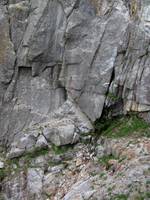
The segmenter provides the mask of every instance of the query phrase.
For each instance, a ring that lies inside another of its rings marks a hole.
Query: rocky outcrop
[[[150,50],[150,0],[144,0],[41,0],[1,0],[0,3],[0,145],[5,147],[8,159],[12,159],[27,155],[35,151],[48,148],[53,145],[60,146],[77,143],[83,135],[85,135],[94,130],[93,123],[102,116],[103,112],[109,108],[111,115],[125,114],[131,111],[140,113],[140,115],[150,122]],[[21,174],[9,182],[12,187],[13,194],[5,199],[10,199],[12,195],[14,199],[42,199],[43,183],[45,190],[49,190],[49,183],[52,184],[51,190],[53,194],[59,181],[53,173],[45,177],[44,170],[38,167],[35,169],[30,169],[25,172],[28,174]],[[66,200],[71,198],[70,195],[76,196],[76,198],[82,199],[81,196],[88,199],[92,196],[94,191],[90,187],[89,179],[85,179],[82,183],[75,181],[71,185],[75,184],[75,189],[69,188],[70,192],[64,194]],[[7,194],[11,193],[10,188],[6,183],[5,190]],[[21,187],[26,189],[18,191],[18,184],[21,179]],[[83,186],[85,191],[82,195],[77,193]],[[99,151],[103,153],[103,148],[101,145]],[[34,194],[25,195],[29,191]],[[56,178],[56,181],[53,188],[53,182]],[[38,188],[33,188],[38,183]]]
[[[57,1],[47,0],[42,1],[28,0],[21,1],[13,0],[9,1],[2,1],[0,5],[0,26],[2,30],[0,34],[1,42],[0,52],[1,78],[0,82],[1,94],[0,136],[2,143],[8,146],[13,142],[14,138],[20,138],[24,129],[33,129],[34,124],[52,123],[58,120],[58,127],[61,120],[67,118],[72,120],[72,126],[75,126],[79,135],[92,129],[92,122],[101,117],[102,112],[104,108],[109,107],[115,108],[113,113],[133,111],[149,112],[149,64],[150,18],[149,20],[150,2],[145,0],[141,1],[135,0],[130,1],[124,0],[111,1],[77,0],[67,1],[55,0]],[[73,106],[74,117],[70,117],[70,111],[66,107],[67,104]],[[61,144],[70,143],[73,139],[74,132],[70,138]],[[54,134],[57,138],[61,137],[61,133]],[[119,111],[115,111],[116,107]]]
[[[49,149],[49,151],[42,152],[38,154],[23,157],[19,160],[11,163],[8,173],[12,175],[4,179],[2,186],[3,191],[2,194],[5,199],[12,200],[29,200],[33,199],[38,200],[91,200],[95,199],[99,200],[121,199],[135,200],[140,199],[148,200],[150,196],[149,195],[150,188],[149,179],[150,175],[149,171],[150,151],[150,139],[144,137],[140,138],[132,137],[116,139],[109,139],[103,137],[96,141],[91,141],[85,144],[79,143],[73,147],[59,152]],[[7,166],[7,162],[5,162],[5,169]]]

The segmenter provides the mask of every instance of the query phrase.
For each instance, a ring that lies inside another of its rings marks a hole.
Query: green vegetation
[[[150,179],[146,181],[146,185],[149,185],[150,187]]]
[[[47,148],[43,149],[37,149],[31,152],[26,154],[24,157],[27,159],[33,159],[40,156],[45,155],[49,152],[49,149]]]
[[[128,196],[124,194],[118,194],[114,196],[110,199],[113,200],[128,200]]]
[[[102,172],[101,174],[100,172],[100,176],[99,174],[100,178],[107,176],[106,175],[106,173]]]
[[[46,155],[47,153],[48,155],[49,149],[47,148],[45,149],[37,149],[31,152],[26,154],[26,155],[22,157],[24,163],[24,167],[22,168],[26,169],[30,167],[35,167],[33,168],[38,167],[40,166],[33,166],[32,161],[34,159],[37,157]]]
[[[49,199],[53,198],[52,197],[52,195],[47,193],[45,193],[45,196]]]
[[[144,192],[146,193],[142,192],[144,193],[139,192],[139,193],[131,199],[136,200],[145,200],[150,198],[150,192]],[[111,198],[110,200],[128,200],[128,198],[130,195],[129,196],[124,194],[118,194],[112,197]]]
[[[11,172],[17,172],[19,168],[19,159],[15,158],[17,159],[10,160],[6,160],[5,163],[5,167],[1,169],[0,170],[0,181],[1,181],[7,176],[11,174]]]
[[[37,166],[32,166],[32,159],[33,159],[40,156],[45,155],[47,154],[49,150],[47,149],[37,149],[35,152],[35,150],[31,152],[26,154],[25,156],[21,157],[22,160],[24,164],[23,167],[20,166],[19,161],[20,158],[9,159],[5,161],[5,168],[1,169],[0,170],[0,181],[2,181],[5,177],[9,175],[13,172],[13,174],[15,174],[21,171],[21,170],[25,170],[29,167],[39,167]]]
[[[0,181],[1,181],[5,178],[6,174],[6,173],[5,169],[0,169]]]
[[[150,192],[140,192],[133,198],[136,200],[145,200],[150,198]]]
[[[0,193],[0,200],[5,200],[4,196]]]
[[[107,191],[110,193],[108,194],[111,194],[115,187],[115,185],[114,185],[110,187],[109,187]]]
[[[40,166],[34,164],[33,160],[38,157],[41,156],[47,155],[50,150],[49,148],[44,148],[46,149],[37,149],[23,155],[22,157],[18,158],[11,159],[5,160],[5,167],[4,169],[0,169],[0,181],[1,181],[7,176],[11,174],[15,174],[14,175],[22,170],[26,170],[25,171],[30,167],[30,168],[33,167],[35,168]],[[52,149],[55,154],[63,154],[67,152],[69,150],[73,148],[73,145],[69,145],[58,147],[54,145],[52,145]],[[55,166],[56,164],[55,162],[51,161],[50,160],[48,164],[51,166]],[[22,164],[20,165],[20,160]]]
[[[52,145],[52,149],[55,154],[58,155],[63,154],[72,149],[74,145],[68,145],[60,146]]]
[[[99,159],[99,163],[104,166],[105,166],[107,170],[111,167],[110,163],[108,162],[111,160],[117,160],[119,159],[112,155],[106,155],[104,156],[103,157]]]
[[[107,119],[95,122],[95,131],[98,136],[100,134],[111,138],[125,137],[126,136],[135,135],[139,136],[137,135],[143,136],[150,137],[150,125],[142,119],[135,115],[129,115],[125,116],[118,117],[111,119]]]
[[[96,176],[97,174],[97,173],[93,171],[93,172],[90,173],[91,176]]]
[[[107,95],[108,98],[114,102],[119,100],[122,99],[118,96],[114,95],[114,94],[109,92]]]

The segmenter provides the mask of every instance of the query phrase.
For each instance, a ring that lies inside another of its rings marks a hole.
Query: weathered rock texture
[[[150,143],[149,139],[133,140],[124,139],[117,141],[99,141],[93,145],[90,137],[86,136],[90,141],[90,145],[77,144],[72,151],[59,155],[54,154],[53,147],[59,146],[77,143],[81,135],[90,132],[93,128],[92,123],[101,117],[103,110],[110,108],[112,116],[133,111],[140,112],[145,119],[150,122],[150,0],[0,0],[0,144],[7,148],[7,158],[0,158],[0,181],[4,168],[10,168],[7,172],[10,176],[5,177],[0,185],[0,198],[7,200],[74,200],[97,199],[101,200],[113,198],[117,194],[129,195],[129,200],[137,199],[136,192],[140,189],[140,194],[149,191],[149,163]],[[100,165],[97,159],[105,155],[116,156],[121,160],[110,160],[111,169],[106,166]],[[38,151],[48,148],[47,154],[38,156]],[[145,199],[149,198],[147,193]],[[14,159],[11,163],[10,159]]]
[[[89,132],[92,128],[92,122],[101,117],[102,112],[105,107],[113,107],[113,114],[132,111],[146,112],[146,118],[150,120],[149,114],[150,106],[150,46],[150,0],[41,0],[4,0],[0,2],[0,138],[1,144],[11,148],[8,156],[13,157],[22,155],[26,150],[29,151],[39,144],[43,145],[47,145],[45,139],[57,145],[62,145],[77,142],[80,134]]]
[[[67,151],[60,154],[56,155],[54,151],[47,151],[45,155],[37,155],[33,158],[23,157],[15,163],[12,162],[9,171],[10,176],[6,177],[2,184],[2,194],[4,200],[113,200],[118,199],[139,200],[137,199],[149,200],[150,194],[150,185],[149,181],[150,175],[149,166],[150,156],[150,139],[142,137],[141,139],[129,137],[130,138],[111,139],[101,138],[96,142],[91,142],[88,144],[83,144],[79,143]],[[108,160],[104,162],[104,157]],[[5,162],[5,167],[8,165]]]

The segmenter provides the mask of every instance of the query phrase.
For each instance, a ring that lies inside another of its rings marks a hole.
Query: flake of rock
[[[0,161],[0,169],[3,169],[4,167],[4,162]]]
[[[25,153],[25,149],[13,148],[12,148],[10,152],[7,154],[7,158],[9,159],[16,158],[21,156]]]
[[[42,197],[42,182],[44,174],[43,170],[39,168],[29,168],[27,174],[27,190],[29,194],[29,198],[31,198],[32,200],[33,197],[37,199],[41,199]]]
[[[43,149],[42,148],[48,147],[48,145],[47,141],[43,135],[40,135],[37,140],[35,147]]]
[[[73,185],[71,189],[68,193],[68,194],[65,195],[64,200],[74,200],[74,197],[80,195],[78,196],[82,195],[81,196],[84,200],[84,196],[86,196],[88,191],[88,194],[91,190],[92,192],[91,185],[91,184],[89,180],[85,180],[87,181],[80,181]]]
[[[64,165],[60,164],[62,165],[55,166],[53,167],[49,166],[48,170],[49,174],[50,172],[53,173],[59,173],[64,169]]]

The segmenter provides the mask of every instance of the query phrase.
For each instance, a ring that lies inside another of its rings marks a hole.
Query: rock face
[[[137,111],[149,113],[150,107],[150,98],[149,94],[150,90],[149,73],[150,56],[149,55],[150,50],[149,46],[150,40],[150,2],[146,0],[141,1],[137,0],[110,0],[74,0],[70,1],[66,0],[23,0],[10,0],[0,2],[0,27],[1,31],[0,36],[1,41],[0,54],[0,139],[2,144],[9,146],[15,140],[21,137],[25,129],[33,129],[34,125],[38,124],[58,122],[57,128],[61,120],[69,119],[73,120],[69,126],[74,126],[75,132],[71,130],[72,134],[69,139],[62,143],[58,140],[67,133],[69,128],[64,128],[60,131],[53,130],[49,130],[57,144],[69,144],[72,140],[77,129],[79,135],[92,129],[92,122],[101,117],[102,112],[104,108],[109,107],[114,108],[114,113],[119,112]]]
[[[41,0],[1,0],[0,3],[0,144],[6,148],[8,153],[7,158],[16,158],[33,151],[37,149],[45,148],[52,144],[59,146],[77,143],[81,136],[93,130],[93,122],[101,117],[103,110],[111,107],[112,115],[117,115],[121,113],[126,113],[131,111],[140,112],[145,119],[150,122],[150,21],[150,0]],[[32,189],[33,184],[39,183],[39,191],[41,186],[40,183],[43,171],[38,170],[34,171],[31,169],[28,174],[28,177],[34,179],[34,183],[29,183],[28,187]],[[41,199],[41,195],[34,197],[34,193],[29,199]],[[20,194],[21,197],[16,196],[15,199],[24,199],[24,194]],[[69,193],[64,199],[70,199]],[[17,184],[13,189],[17,191]],[[85,185],[86,191],[90,187]],[[100,146],[99,152],[103,150]],[[80,187],[80,182],[77,188]]]

